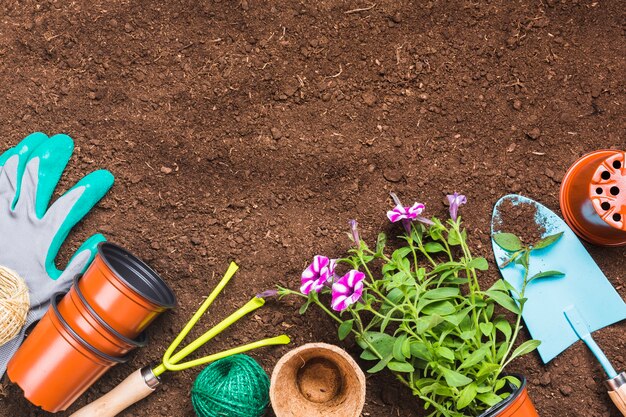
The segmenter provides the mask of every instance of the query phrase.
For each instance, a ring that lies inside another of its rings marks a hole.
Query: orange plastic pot
[[[141,333],[136,340],[130,339],[119,333],[98,316],[93,309],[87,302],[78,287],[79,276],[74,277],[74,285],[66,296],[62,298],[58,305],[58,309],[61,315],[68,325],[72,329],[85,341],[98,350],[108,355],[118,357],[127,353],[136,347],[145,346],[146,342],[146,338],[145,333]]]
[[[111,367],[118,363],[126,362],[127,358],[115,358],[100,352],[81,339],[79,335],[70,328],[58,311],[57,302],[64,294],[58,293],[52,297],[50,308],[17,351],[8,364],[7,372],[10,380],[22,388],[25,396],[30,402],[49,412],[55,412],[65,410],[86,390]]]
[[[512,392],[508,398],[483,413],[478,417],[540,417],[528,395],[526,384],[526,379],[520,375],[512,375],[520,380],[522,384],[519,388],[515,388],[512,384],[509,388],[510,388]]]
[[[142,261],[121,247],[107,242],[99,243],[98,252],[94,260],[77,285],[87,302],[93,309],[97,315],[118,332],[128,338],[134,339],[162,312],[175,306],[176,302],[175,296],[170,288],[157,273]]]
[[[560,202],[561,210],[566,221],[579,237],[591,243],[604,246],[619,246],[626,245],[626,151],[600,150],[585,155],[574,163],[564,176],[560,191]]]

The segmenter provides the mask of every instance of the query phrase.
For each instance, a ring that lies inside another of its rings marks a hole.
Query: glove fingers
[[[71,230],[93,207],[108,191],[113,184],[114,179],[112,174],[105,170],[99,170],[88,175],[81,180],[71,189],[53,204],[44,216],[46,221],[53,226],[53,238],[49,250],[47,259],[55,259],[60,247]]]
[[[83,273],[89,266],[92,262],[97,252],[97,247],[100,242],[106,241],[106,238],[102,234],[97,234],[92,236],[82,244],[80,248],[76,252],[68,263],[64,271],[60,272],[60,275],[56,282],[63,287],[67,284],[68,289],[71,284],[75,275]],[[54,266],[54,259],[49,260]],[[61,291],[65,288],[55,290],[57,291]]]
[[[23,139],[18,145],[4,153],[0,158],[1,173],[3,178],[15,178],[15,181],[12,187],[8,187],[8,183],[3,185],[3,181],[0,179],[0,195],[8,189],[13,188],[13,198],[11,208],[14,208],[19,198],[20,190],[20,186],[22,179],[22,175],[24,171],[30,155],[33,151],[48,139],[47,135],[39,132],[36,132]],[[10,172],[8,177],[4,177],[4,172],[8,169],[7,164],[10,159],[16,155],[18,156],[18,162],[16,170],[14,172]]]
[[[0,198],[11,207],[15,197],[18,184],[19,155],[12,155],[4,164],[0,173]]]
[[[23,175],[21,187],[20,198],[16,207],[25,204],[30,206],[30,210],[34,209],[39,220],[44,216],[52,195],[73,152],[74,148],[73,140],[69,136],[61,134],[62,135],[56,135],[43,143],[31,153]]]

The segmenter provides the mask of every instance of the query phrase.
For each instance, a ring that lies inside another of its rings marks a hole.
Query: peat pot
[[[276,417],[359,417],[365,401],[366,386],[364,374],[356,362],[343,350],[336,346],[322,343],[312,343],[304,345],[289,352],[279,360],[272,373],[270,389],[270,398]]]

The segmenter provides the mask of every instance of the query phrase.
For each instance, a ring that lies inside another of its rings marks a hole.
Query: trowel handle
[[[69,417],[113,417],[128,407],[151,394],[160,383],[157,377],[155,377],[150,368],[143,368],[134,372],[112,390],[95,401],[82,408]]]
[[[619,410],[622,415],[626,417],[626,372],[622,372],[615,377],[611,379],[606,382],[609,389],[608,393],[611,399]]]

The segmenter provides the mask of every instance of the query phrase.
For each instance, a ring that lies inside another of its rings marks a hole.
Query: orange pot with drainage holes
[[[619,246],[626,245],[626,152],[613,150],[600,150],[588,154],[576,161],[565,174],[560,191],[560,202],[561,210],[566,221],[579,237],[591,243],[604,246]]]
[[[128,338],[135,338],[161,313],[175,306],[176,302],[175,296],[170,288],[157,273],[141,260],[122,248],[109,242],[103,242],[98,245],[98,252],[93,262],[78,283],[78,287],[87,302],[93,309],[95,313],[119,333]]]
[[[146,342],[146,337],[144,332],[135,340],[130,339],[119,333],[98,316],[85,299],[78,286],[80,276],[74,277],[74,284],[67,295],[58,303],[58,309],[62,317],[75,332],[92,346],[105,354],[117,357],[125,354],[137,347],[145,346]]]
[[[71,328],[58,311],[57,302],[64,296],[61,292],[52,297],[50,308],[17,351],[8,364],[7,372],[9,379],[22,388],[25,397],[32,403],[49,412],[55,412],[65,410],[86,390],[110,368],[118,363],[125,362],[128,358],[116,358],[99,351],[84,340]]]

